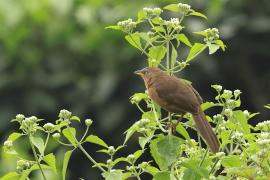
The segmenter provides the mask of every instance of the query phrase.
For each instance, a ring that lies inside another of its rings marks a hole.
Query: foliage
[[[69,161],[74,150],[80,150],[91,163],[102,172],[102,176],[108,180],[126,179],[133,176],[140,180],[143,173],[150,174],[155,180],[162,179],[231,179],[235,178],[258,179],[265,179],[270,176],[270,164],[269,160],[270,154],[270,121],[260,122],[255,128],[247,122],[259,113],[251,113],[246,110],[241,110],[240,90],[231,91],[224,89],[219,85],[212,85],[217,94],[214,102],[206,102],[202,104],[203,110],[214,108],[221,112],[211,117],[207,117],[214,127],[221,144],[220,152],[213,154],[205,148],[199,136],[197,141],[191,138],[188,130],[195,129],[195,125],[190,114],[186,114],[183,121],[177,124],[176,130],[178,134],[173,134],[172,128],[168,128],[168,123],[176,121],[180,116],[169,113],[165,117],[161,112],[160,108],[149,98],[147,92],[134,94],[130,99],[131,103],[136,105],[142,114],[141,118],[130,127],[125,133],[125,140],[123,144],[117,147],[111,146],[95,135],[87,135],[93,122],[90,118],[84,121],[86,129],[82,137],[78,139],[77,130],[73,124],[81,122],[80,118],[72,115],[71,111],[61,110],[55,124],[49,123],[41,124],[43,120],[33,116],[29,117],[19,114],[11,121],[18,123],[20,131],[12,133],[4,143],[5,152],[18,157],[17,170],[4,175],[1,179],[28,179],[31,172],[39,169],[44,179],[48,179],[44,170],[48,169],[57,175],[58,179],[65,179]],[[164,10],[171,11],[176,17],[167,20],[162,17],[163,10],[159,8],[145,8],[138,12],[137,20],[128,19],[108,28],[122,31],[127,34],[124,39],[146,56],[148,66],[155,67],[160,67],[172,75],[185,69],[199,54],[208,48],[209,54],[213,54],[219,49],[225,50],[225,46],[219,38],[219,31],[215,27],[195,32],[193,34],[202,36],[204,40],[192,43],[187,34],[182,31],[186,28],[182,25],[186,17],[195,16],[204,20],[208,17],[194,10],[188,5],[179,3],[165,6]],[[65,152],[61,167],[57,164],[55,152],[47,152],[47,148],[50,141],[50,136],[61,145],[66,146],[70,149]],[[136,133],[140,134],[138,141],[140,149],[125,157],[117,157],[116,153],[125,148],[128,141]],[[93,143],[102,147],[98,152],[106,154],[109,159],[105,162],[98,162],[82,147],[86,143]],[[13,144],[26,137],[31,147],[34,160],[26,159]],[[140,158],[145,152],[149,148],[152,158],[145,162],[140,162]],[[141,24],[149,24],[149,30],[145,32],[137,31]],[[188,51],[187,55],[180,54],[180,49],[183,45]],[[121,164],[127,165],[125,169],[121,169],[116,165]],[[145,108],[141,107],[142,102],[146,104]]]

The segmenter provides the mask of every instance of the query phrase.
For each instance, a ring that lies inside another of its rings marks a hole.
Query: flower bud
[[[225,89],[223,92],[222,96],[226,99],[230,99],[232,96],[232,91],[228,90]]]
[[[129,154],[127,158],[128,162],[130,162],[132,165],[135,161],[135,156],[132,154],[130,154],[130,156]]]
[[[115,149],[114,146],[109,146],[108,149],[108,153],[109,155],[113,155],[115,153]]]
[[[243,112],[246,118],[249,118],[250,113],[246,110],[243,111]]]
[[[132,31],[135,27],[136,29],[136,25],[137,25],[135,21],[134,23],[132,19],[126,19],[128,20],[121,21],[116,24],[121,28],[122,32],[123,31],[127,33],[133,32]]]
[[[64,119],[70,119],[70,118],[72,114],[70,111],[64,109],[62,110],[61,110],[58,116],[59,118]]]
[[[210,28],[203,31],[206,33],[206,36],[204,40],[205,42],[209,42],[211,43],[219,39],[219,30],[216,28]]]
[[[113,162],[111,159],[109,159],[105,162],[110,166],[111,166]]]
[[[226,155],[225,154],[224,152],[217,152],[216,155],[217,158],[220,158]]]
[[[141,162],[143,163],[139,164],[139,167],[144,168],[146,168],[149,164],[146,162]]]
[[[18,160],[17,162],[17,166],[19,166],[23,167],[25,163],[25,161],[23,160]]]
[[[4,143],[4,147],[8,148],[6,149],[11,149],[13,146],[13,141],[9,140],[6,140]]]
[[[54,129],[55,125],[51,123],[47,123],[42,127],[46,130],[44,131],[50,132],[50,133],[54,131]]]
[[[212,85],[211,87],[215,89],[217,92],[221,92],[222,88],[222,86],[220,85]]]
[[[238,89],[234,91],[234,95],[236,99],[242,92]]]
[[[227,117],[231,117],[232,115],[233,114],[231,109],[225,109],[224,113]]]
[[[60,133],[54,133],[52,137],[56,140],[59,140],[60,136],[61,137]]]
[[[94,121],[90,119],[86,119],[85,122],[86,127],[87,126],[91,126],[93,122]]]
[[[154,35],[154,33],[150,31],[148,31],[147,34],[149,37],[153,37]]]
[[[26,117],[22,114],[18,114],[16,115],[16,119],[18,122],[22,122],[25,118]]]
[[[184,15],[188,14],[191,10],[191,6],[187,4],[180,3],[179,2],[178,7],[180,10]]]

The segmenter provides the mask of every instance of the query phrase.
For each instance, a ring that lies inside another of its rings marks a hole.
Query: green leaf
[[[96,144],[104,147],[108,148],[108,146],[102,139],[97,136],[93,135],[89,135],[85,140],[85,142],[88,142]]]
[[[197,174],[200,178],[204,178],[208,179],[208,171],[204,168],[199,166],[200,162],[199,164],[199,161],[195,160],[189,160],[184,162],[183,161],[182,166],[183,166],[192,171],[193,174]]]
[[[225,172],[232,175],[243,177],[249,179],[255,179],[256,177],[256,168],[254,167],[238,167],[236,168],[227,168],[223,171]]]
[[[80,122],[80,118],[76,116],[72,116],[70,120],[76,121]]]
[[[76,129],[74,128],[65,128],[65,130],[64,128],[62,132],[63,134],[70,143],[75,147],[77,146],[75,138],[76,136]]]
[[[176,131],[182,135],[185,139],[190,139],[190,137],[188,133],[185,128],[180,124],[182,123],[178,123],[178,125],[176,127]]]
[[[154,176],[159,172],[160,172],[158,168],[154,167],[155,166],[148,165],[145,169],[145,171],[153,176]]]
[[[150,20],[154,23],[152,24],[161,24],[162,20],[158,17],[156,17]]]
[[[264,106],[265,108],[270,109],[270,104],[268,104]]]
[[[21,137],[22,135],[23,137],[23,134],[14,132],[15,133],[11,133],[8,138],[7,140],[14,141]]]
[[[130,99],[131,99],[131,103],[134,104],[135,103],[139,103],[143,100],[144,100],[148,99],[148,95],[145,93],[134,93],[136,94],[132,95]]]
[[[226,47],[226,46],[223,42],[222,40],[216,40],[215,43],[220,46],[220,47],[224,52]]]
[[[250,125],[248,124],[248,120],[244,113],[242,112],[244,111],[236,110],[238,111],[233,111],[232,121],[236,124],[236,130],[245,134],[249,134],[250,132]]]
[[[207,46],[204,44],[199,43],[195,43],[191,48],[186,61],[187,62],[191,61],[193,59],[204,50]]]
[[[201,107],[204,112],[206,110],[213,107],[217,107],[218,105],[212,102],[206,102],[202,104],[201,103]]]
[[[224,148],[226,144],[230,143],[231,142],[233,141],[230,139],[230,133],[231,135],[230,131],[226,130],[223,130],[221,133],[221,138],[222,142],[221,147]]]
[[[209,49],[209,54],[212,54],[216,52],[220,47],[219,45],[208,43],[207,45]]]
[[[165,31],[164,27],[160,26],[156,26],[152,28],[154,30],[158,32],[165,32]]]
[[[136,160],[143,154],[144,150],[138,150],[133,154],[135,159]]]
[[[230,156],[226,156],[221,159],[221,164],[226,168],[236,167],[240,167],[242,166],[242,162],[243,162],[240,158],[240,156],[236,155],[228,155]]]
[[[126,158],[125,157],[122,157],[115,159],[112,164],[112,166],[114,166],[118,164],[120,162],[128,162]],[[106,164],[105,166],[107,166]]]
[[[141,20],[145,19],[146,14],[145,11],[141,10],[140,10],[137,15],[137,22],[141,22]]]
[[[202,179],[199,175],[195,173],[190,169],[185,169],[187,170],[184,170],[183,180],[201,180]]]
[[[137,128],[137,124],[135,122],[129,129],[125,131],[126,136],[125,137],[124,144],[126,144],[126,143],[135,132],[136,132]]]
[[[71,150],[69,151],[68,151],[65,153],[63,162],[62,173],[63,180],[67,179],[66,178],[66,173],[68,165],[71,155],[73,151]]]
[[[132,172],[124,172],[126,173],[122,173],[122,180],[126,180],[130,179],[131,176],[132,178],[133,174]]]
[[[151,64],[155,67],[157,67],[160,63],[161,61],[164,57],[166,53],[166,49],[167,50],[164,46],[160,45],[162,46],[154,46],[150,48],[149,49],[149,57],[156,60],[156,63],[155,64]]]
[[[193,11],[190,13],[189,14],[189,15],[201,17],[205,19],[208,19],[205,15],[199,12]]]
[[[152,137],[148,138],[150,137],[139,137],[139,144],[142,149],[144,149],[146,144],[150,141]]]
[[[177,51],[173,45],[172,47],[171,58],[171,62],[173,66],[175,65],[177,57],[178,53],[177,55]]]
[[[181,41],[182,42],[187,45],[187,46],[192,47],[192,45],[189,40],[186,36],[185,34],[178,34],[176,37],[176,39],[179,43]]]
[[[125,38],[131,45],[140,50],[142,49],[142,47],[140,37],[138,32],[134,32],[136,33],[130,34],[125,36]]]
[[[155,161],[158,165],[161,170],[165,170],[168,169],[169,166],[176,161],[179,153],[180,146],[183,142],[183,140],[182,139],[175,136],[169,136],[159,135],[157,139],[152,140],[150,146],[150,150],[151,154]]]
[[[54,154],[52,153],[49,154],[43,157],[43,161],[47,163],[52,169],[56,174],[57,172],[56,163],[56,159]]]
[[[108,26],[104,28],[106,29],[110,29],[117,30],[121,30],[121,27],[117,25],[112,25],[114,26]]]
[[[26,180],[30,173],[35,170],[39,170],[39,166],[36,164],[34,165],[29,169],[23,171],[21,175],[19,180]],[[42,164],[41,163],[41,168],[44,169],[50,169],[52,168],[46,165]]]
[[[45,147],[43,139],[40,137],[34,136],[30,136],[30,139],[33,144],[39,151],[42,156],[44,153]]]
[[[203,36],[207,36],[207,32],[205,31],[200,31],[196,32],[192,32],[195,34],[198,34]]]
[[[2,177],[0,179],[3,180],[14,180],[19,178],[21,176],[16,172],[10,172],[8,173]]]
[[[153,180],[170,180],[170,172],[168,171],[162,171],[164,172],[160,172],[156,173],[154,177],[153,176]]]
[[[113,170],[110,172],[106,172],[102,173],[102,175],[105,179],[106,180],[122,180],[122,175],[123,175],[121,170]]]
[[[163,8],[171,11],[174,12],[180,12],[180,10],[178,6],[178,4],[171,4],[166,6]]]

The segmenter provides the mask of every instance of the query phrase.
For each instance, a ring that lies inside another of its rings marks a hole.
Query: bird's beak
[[[138,70],[134,71],[135,72],[133,73],[138,75],[143,76],[143,74],[142,70]]]

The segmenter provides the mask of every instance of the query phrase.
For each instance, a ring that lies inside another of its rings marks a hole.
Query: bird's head
[[[135,71],[134,73],[140,76],[146,81],[147,81],[152,78],[158,76],[160,74],[164,73],[163,71],[158,68],[154,67],[147,67],[145,68],[144,68],[140,70]]]

